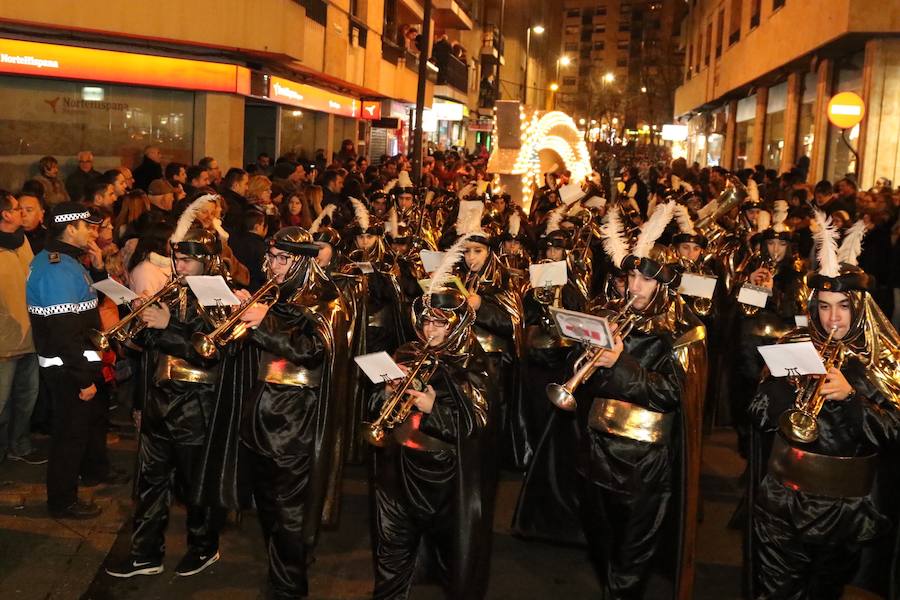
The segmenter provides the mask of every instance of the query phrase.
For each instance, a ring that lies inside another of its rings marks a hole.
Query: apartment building
[[[688,158],[703,165],[721,165],[727,168],[751,167],[759,163],[782,172],[801,161],[809,160],[809,181],[838,178],[855,171],[863,188],[870,186],[882,175],[896,181],[900,175],[900,156],[896,142],[900,119],[900,13],[888,8],[896,4],[877,0],[690,0],[689,12],[684,21],[682,38],[686,55],[683,67],[683,80],[675,96],[675,115],[688,126]],[[828,122],[827,103],[834,94],[845,91],[858,93],[867,105],[862,123],[845,133]]]

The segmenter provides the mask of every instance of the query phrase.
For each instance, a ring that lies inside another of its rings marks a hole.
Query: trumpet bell
[[[199,332],[195,332],[191,337],[191,343],[199,355],[206,359],[210,359],[216,357],[218,354],[218,349],[213,339],[209,335]]]
[[[88,337],[91,343],[97,351],[104,352],[108,351],[110,347],[110,343],[109,336],[105,334],[105,333],[95,329],[90,329],[88,332]]]
[[[548,398],[553,405],[562,410],[569,412],[573,412],[576,407],[576,403],[574,395],[566,386],[555,383],[547,384],[546,391]]]
[[[799,443],[810,443],[815,441],[818,437],[818,425],[816,417],[801,410],[793,409],[784,412],[779,419],[779,426],[782,434],[790,440]]]
[[[384,429],[370,422],[363,422],[361,434],[365,441],[374,446],[379,447],[383,447],[387,446],[387,438]]]

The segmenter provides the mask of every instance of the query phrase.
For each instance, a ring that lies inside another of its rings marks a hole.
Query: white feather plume
[[[757,217],[757,232],[761,232],[769,228],[771,224],[771,215],[768,211],[760,210]]]
[[[520,216],[518,212],[514,212],[509,216],[508,227],[508,231],[511,236],[515,237],[519,234],[521,226],[521,220]]]
[[[774,213],[772,219],[772,227],[777,232],[784,232],[787,228],[785,224],[788,214],[788,203],[784,200],[776,200],[774,203]]]
[[[674,215],[680,232],[685,234],[696,235],[694,224],[691,218],[687,207],[681,204],[676,204],[674,211]]]
[[[355,216],[358,224],[364,231],[370,228],[370,214],[368,210],[360,200],[350,197],[350,201],[354,209]]]
[[[453,275],[454,267],[462,260],[465,249],[465,245],[474,234],[473,232],[461,236],[444,254],[441,264],[432,274],[427,293],[428,296],[447,287],[448,282]]]
[[[672,218],[674,212],[675,202],[671,201],[664,204],[659,205],[653,214],[642,227],[631,253],[636,257],[646,258]]]
[[[837,251],[837,256],[839,263],[844,263],[856,266],[858,263],[858,257],[862,250],[863,239],[867,233],[866,226],[861,218],[847,230],[844,238]]]
[[[410,188],[414,186],[411,180],[408,172],[404,170],[399,173],[398,177],[395,181],[396,186],[403,188]]]
[[[602,240],[603,249],[612,260],[613,263],[618,269],[628,254],[628,245],[625,237],[624,226],[621,219],[620,210],[618,206],[613,206],[607,213],[601,226]]]
[[[548,213],[546,222],[545,235],[555,231],[559,230],[561,222],[569,206],[563,204]]]
[[[215,218],[213,221],[213,227],[218,234],[221,241],[225,242],[229,239],[230,235],[227,231],[223,228],[221,219]]]
[[[837,239],[839,234],[833,225],[830,217],[822,211],[818,209],[814,209],[814,219],[817,226],[814,234],[814,238],[816,246],[818,269],[819,274],[828,277],[837,277],[840,273],[840,268],[837,253]]]
[[[399,224],[397,212],[395,207],[390,207],[388,214],[388,218],[387,231],[390,235],[395,236],[398,234],[399,228]]]
[[[330,204],[325,206],[322,211],[311,224],[309,232],[311,234],[318,232],[322,223],[326,217],[330,219],[332,218],[337,206],[336,204]]]
[[[748,181],[747,189],[749,198],[757,204],[760,200],[758,185],[754,179],[750,178]]]
[[[481,220],[484,208],[483,202],[479,201],[473,201],[461,200],[459,204],[457,220],[455,226],[456,234],[463,235],[481,230]]]
[[[209,202],[215,202],[215,196],[211,194],[205,194],[192,202],[184,211],[177,222],[175,230],[170,238],[170,243],[178,243],[182,241],[196,219],[197,212]]]
[[[386,194],[390,192],[398,183],[398,179],[396,178],[391,180],[384,185],[383,192]]]

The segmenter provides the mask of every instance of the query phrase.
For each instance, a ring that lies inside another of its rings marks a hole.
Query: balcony
[[[503,37],[500,34],[499,30],[491,25],[486,25],[484,29],[482,39],[481,56],[482,64],[487,65],[506,64],[503,57],[504,43]]]
[[[447,85],[465,94],[468,92],[468,69],[467,65],[455,57],[451,55],[444,58],[443,64],[438,64],[438,68],[437,85]]]
[[[439,28],[447,29],[466,30],[472,30],[473,26],[473,22],[469,14],[469,8],[463,3],[457,0],[433,0],[434,17],[435,23]]]

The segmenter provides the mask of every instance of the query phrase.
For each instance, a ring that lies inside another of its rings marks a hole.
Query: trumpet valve
[[[576,403],[575,398],[571,391],[564,386],[556,383],[551,383],[546,387],[546,391],[548,398],[553,405],[562,410],[569,412],[573,412],[576,407]]]

